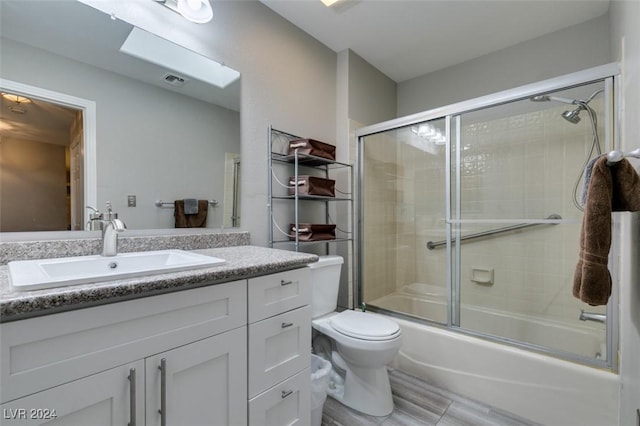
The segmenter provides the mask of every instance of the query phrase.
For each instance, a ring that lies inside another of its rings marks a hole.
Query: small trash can
[[[322,416],[323,406],[326,400],[331,370],[331,363],[319,356],[311,354],[311,426],[320,426],[322,421]]]

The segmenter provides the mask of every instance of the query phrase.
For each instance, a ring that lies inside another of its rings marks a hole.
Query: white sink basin
[[[111,280],[203,268],[217,266],[224,263],[224,259],[181,250],[161,250],[144,252],[124,253],[111,257],[105,257],[101,255],[18,261],[9,262],[10,280],[13,290],[19,291],[35,290]]]

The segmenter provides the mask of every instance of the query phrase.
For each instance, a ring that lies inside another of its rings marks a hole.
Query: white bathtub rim
[[[617,424],[620,379],[617,374],[544,355],[439,328],[399,319],[406,341],[391,366],[419,377],[436,386],[543,424],[586,425],[601,426],[605,424]]]

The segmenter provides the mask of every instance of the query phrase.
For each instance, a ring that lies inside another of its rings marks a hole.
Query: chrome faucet
[[[123,232],[126,227],[124,223],[117,217],[117,213],[113,212],[111,206],[110,202],[107,202],[107,209],[106,218],[102,220],[102,256],[106,256],[109,257],[117,255],[118,239],[118,233]]]
[[[606,323],[606,314],[595,313],[591,312],[586,312],[582,309],[579,318],[582,321],[592,321],[597,322]]]
[[[89,214],[89,219],[87,223],[87,230],[93,231],[96,230],[103,230],[103,224],[104,214],[97,209],[91,206],[87,205],[86,208],[92,210],[92,213]]]

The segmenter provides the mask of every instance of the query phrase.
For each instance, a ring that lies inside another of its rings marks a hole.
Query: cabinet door
[[[247,404],[246,341],[246,326],[186,345],[145,359],[146,371],[146,417],[147,425],[161,425],[163,416],[168,426],[196,425],[229,426],[246,425]]]
[[[310,369],[308,368],[265,392],[257,396],[249,401],[249,423],[253,426],[280,426],[284,425],[293,426],[295,425],[302,426],[310,425]]]
[[[145,421],[144,398],[144,362],[141,360],[59,386],[3,404],[2,409],[2,425],[46,425],[83,426],[134,425],[143,426]],[[136,379],[132,383],[129,377]]]
[[[249,399],[300,371],[310,366],[311,343],[310,306],[301,308],[249,325]]]

